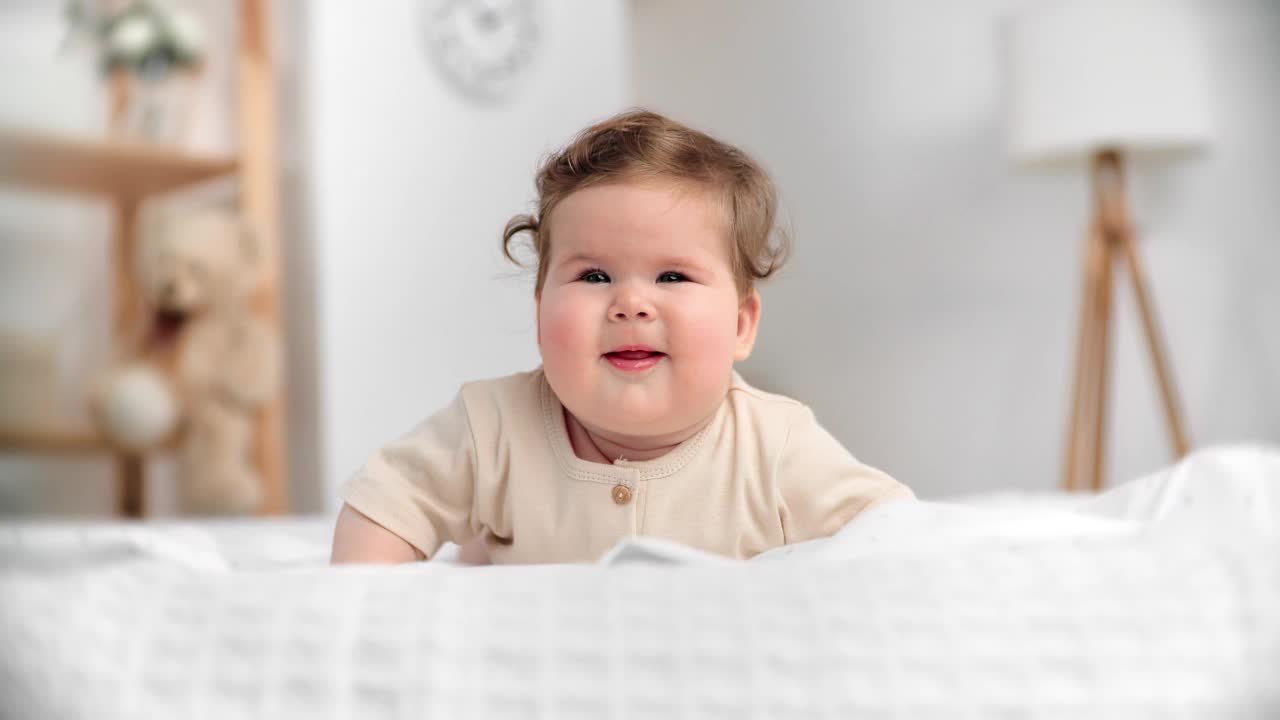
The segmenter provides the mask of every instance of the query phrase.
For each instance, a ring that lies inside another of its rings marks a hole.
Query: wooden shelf
[[[224,176],[237,170],[238,164],[234,158],[190,153],[138,143],[72,138],[19,129],[0,129],[0,182],[53,191],[137,198]]]
[[[120,140],[60,135],[36,130],[0,127],[0,186],[95,196],[111,201],[114,224],[110,272],[114,274],[112,317],[116,348],[123,357],[137,350],[127,346],[126,335],[132,329],[129,319],[140,295],[131,271],[142,203],[147,195],[161,194],[195,184],[235,175],[241,212],[273,247],[259,310],[283,340],[279,272],[280,212],[274,63],[272,59],[271,0],[239,0],[237,105],[239,150],[231,155],[191,153],[174,148]],[[0,451],[74,456],[105,455],[115,459],[119,510],[128,517],[139,517],[145,509],[143,487],[145,456],[177,449],[177,437],[141,454],[120,453],[89,427],[0,428]],[[263,480],[264,499],[257,511],[262,515],[288,512],[288,477],[285,452],[284,392],[282,388],[258,418],[252,459]],[[111,83],[111,126],[119,127],[129,100],[122,83]]]
[[[84,425],[61,427],[34,427],[28,428],[0,427],[0,451],[19,452],[53,455],[86,455],[103,454],[114,455],[129,454],[110,444],[93,429]],[[172,451],[177,447],[176,437],[171,437],[144,453],[167,452]]]
[[[59,455],[84,455],[105,454],[114,452],[110,445],[93,431],[87,428],[78,429],[74,428],[0,428],[0,450]]]

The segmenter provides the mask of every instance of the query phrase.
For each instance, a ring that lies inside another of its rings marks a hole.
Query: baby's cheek
[[[577,319],[571,309],[560,306],[544,306],[540,319],[541,345],[544,353],[574,347],[582,343],[584,333],[581,322]]]
[[[736,337],[736,315],[723,312],[705,312],[689,315],[684,323],[686,339],[704,355],[711,359],[718,355],[723,354],[731,357]]]
[[[682,328],[682,368],[685,382],[697,386],[718,387],[732,367],[736,333],[736,317],[732,323],[727,322],[721,313],[708,313],[687,318]]]

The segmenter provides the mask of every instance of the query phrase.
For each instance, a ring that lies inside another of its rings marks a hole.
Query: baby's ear
[[[747,298],[741,302],[738,312],[737,323],[737,340],[734,358],[736,363],[747,359],[751,353],[756,338],[762,310],[762,301],[758,291],[752,290]]]
[[[540,291],[535,291],[535,328],[536,342],[540,352],[541,349],[540,314],[540,305],[541,295]]]

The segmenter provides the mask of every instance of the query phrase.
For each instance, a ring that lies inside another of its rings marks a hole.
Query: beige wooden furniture
[[[1109,350],[1114,288],[1113,266],[1117,264],[1128,271],[1140,314],[1146,342],[1158,383],[1174,454],[1180,458],[1190,450],[1188,436],[1134,231],[1125,190],[1123,155],[1114,149],[1095,154],[1092,169],[1094,211],[1086,244],[1084,289],[1081,309],[1072,408],[1068,432],[1064,490],[1086,489],[1101,490],[1104,484],[1104,464],[1109,375]]]
[[[139,296],[130,271],[140,205],[148,198],[204,181],[233,177],[238,181],[241,210],[268,239],[271,249],[268,279],[254,306],[275,328],[282,329],[279,275],[279,205],[277,171],[274,79],[270,53],[270,8],[267,0],[241,0],[238,81],[239,152],[234,156],[209,156],[116,139],[96,140],[62,137],[24,130],[0,130],[0,183],[40,190],[106,197],[113,207],[113,336],[123,344],[141,320]],[[266,485],[261,514],[282,514],[288,510],[283,425],[283,392],[263,412],[257,429],[255,461]],[[77,455],[115,452],[86,427],[32,427],[28,428],[0,428],[0,450],[57,455]],[[117,455],[117,510],[125,516],[140,517],[146,512],[142,456]]]

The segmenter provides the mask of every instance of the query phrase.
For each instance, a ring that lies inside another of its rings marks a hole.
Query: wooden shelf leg
[[[128,348],[140,316],[140,295],[134,270],[140,202],[136,198],[126,197],[117,200],[113,206],[112,303],[113,344],[116,357]],[[144,486],[144,459],[135,455],[118,455],[115,461],[117,513],[129,518],[141,518],[145,509]]]
[[[242,0],[241,9],[239,70],[241,186],[242,210],[265,240],[267,254],[266,285],[257,299],[257,310],[278,332],[282,326],[282,292],[280,284],[280,213],[276,129],[275,79],[271,56],[270,3],[265,0]],[[273,515],[289,512],[288,472],[285,448],[284,417],[286,387],[261,412],[255,435],[254,460],[264,484],[264,498],[258,514]]]
[[[137,283],[135,265],[139,209],[140,204],[136,198],[120,198],[113,205],[112,256],[112,339],[116,353],[128,352],[135,335],[141,313],[141,295]]]
[[[116,461],[117,503],[117,513],[127,518],[136,519],[142,518],[145,510],[144,487],[144,459],[140,456],[131,454],[118,457]]]

